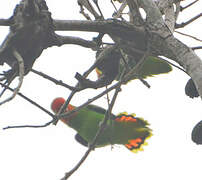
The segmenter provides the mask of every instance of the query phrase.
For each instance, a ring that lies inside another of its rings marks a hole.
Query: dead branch
[[[93,41],[84,40],[84,39],[77,37],[69,36],[65,36],[57,35],[57,37],[60,43],[59,46],[67,44],[73,44],[88,48],[95,49],[97,48],[97,44]],[[58,45],[58,44],[59,43],[55,44]]]
[[[0,101],[0,105],[1,105],[12,100],[17,94],[19,91],[22,85],[24,76],[24,61],[21,55],[14,49],[13,52],[14,57],[17,59],[19,67],[19,82],[17,86],[14,90],[12,95],[8,98],[1,102]]]
[[[19,5],[16,6],[13,16],[9,19],[10,31],[1,46],[0,51],[0,65],[3,65],[4,63],[8,64],[11,68],[5,75],[8,80],[11,81],[18,75],[18,63],[15,56],[13,54],[12,50],[14,49],[21,55],[24,62],[24,76],[28,73],[32,67],[35,61],[41,54],[43,50],[51,46],[57,44],[61,44],[60,43],[53,29],[53,25],[52,21],[51,14],[48,10],[45,1],[38,0],[34,1],[30,1],[22,0]]]

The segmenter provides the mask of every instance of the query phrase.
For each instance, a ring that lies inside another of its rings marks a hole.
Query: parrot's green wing
[[[94,111],[98,113],[105,114],[106,112],[106,110],[104,108],[94,105],[89,104],[86,108],[92,111]]]
[[[140,78],[144,78],[142,79],[149,77],[153,77],[151,76],[161,74],[165,73],[168,73],[173,70],[172,69],[171,65],[167,63],[167,62],[160,59],[156,57],[150,56],[148,56],[141,68],[137,73],[139,77]],[[128,61],[128,65],[131,69],[132,68],[136,65],[136,61],[131,59],[132,60]],[[120,70],[118,75],[116,79],[117,80],[119,80],[120,76],[125,65],[122,63],[120,63]],[[132,79],[130,80],[138,78],[137,77],[136,73],[135,75],[130,78]]]
[[[149,76],[161,74],[166,73],[168,73],[173,70],[172,69],[171,65],[169,64],[165,61],[155,57],[149,56],[144,63],[142,67],[139,72],[140,77],[145,78]]]
[[[89,104],[86,108],[90,110],[91,111],[93,111],[104,115],[106,113],[106,109],[103,108],[95,105]],[[116,117],[113,113],[112,116],[113,119]]]

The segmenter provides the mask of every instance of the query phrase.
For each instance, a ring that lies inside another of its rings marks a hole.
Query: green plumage
[[[148,136],[149,134],[148,130],[150,130],[144,126],[148,124],[146,123],[137,123],[139,124],[132,122],[121,122],[115,121],[116,116],[112,114],[112,123],[109,119],[107,122],[107,125],[104,131],[98,139],[96,146],[99,147],[111,144],[125,144],[129,143],[128,140],[133,139],[140,137]],[[99,128],[100,123],[103,121],[105,115],[104,112],[105,110],[97,106],[91,105],[89,105],[81,110],[69,121],[68,125],[77,131],[81,137],[83,137],[88,143],[92,142]],[[100,108],[100,112],[98,111]]]
[[[146,126],[150,125],[146,121],[141,118],[134,117],[133,115],[119,114],[121,115],[116,116],[112,114],[111,116],[111,120],[108,120],[106,127],[102,133],[99,137],[96,143],[96,147],[100,147],[112,144],[121,144],[123,145],[130,144],[130,140],[141,139],[141,143],[137,147],[133,147],[136,149],[140,148],[141,144],[144,144],[146,138],[151,137],[151,130]],[[103,121],[105,114],[106,110],[100,107],[92,105],[88,105],[88,106],[75,113],[68,118],[60,119],[67,125],[77,131],[77,135],[76,140],[80,142],[80,143],[84,145],[92,142],[99,128],[100,123]],[[60,108],[53,108],[54,101],[52,102],[52,108],[55,113]],[[133,150],[133,149],[130,148],[128,149]],[[59,106],[54,106],[57,107]]]
[[[137,73],[140,79],[141,78],[143,79],[148,77],[152,77],[153,75],[157,75],[165,73],[170,73],[168,72],[172,71],[172,67],[166,62],[156,57],[149,56],[144,62],[144,63],[140,69],[138,69],[140,70],[133,75],[130,80],[135,79],[137,79]],[[121,74],[123,70],[124,66],[123,62],[121,63],[120,64],[118,77],[117,75],[116,80],[119,80]],[[131,59],[131,60],[127,62],[129,67],[132,68],[137,64],[136,61]]]
[[[114,48],[110,54],[106,55],[104,59],[97,67],[97,71],[99,78],[103,77],[110,80],[110,82],[115,79],[119,80],[122,73],[126,66],[128,66],[128,70],[134,68],[139,61],[141,57],[141,56],[134,57],[127,55],[121,55],[121,51],[115,48]],[[136,72],[131,76],[130,80],[135,79],[140,78],[145,79],[143,78],[151,77],[154,75],[162,74],[164,73],[168,73],[172,71],[172,67],[165,61],[160,59],[161,58],[150,56],[148,56],[144,63],[137,72]],[[103,49],[97,51],[96,57],[98,58],[99,56],[103,51]],[[107,46],[106,49],[111,49],[114,47]]]

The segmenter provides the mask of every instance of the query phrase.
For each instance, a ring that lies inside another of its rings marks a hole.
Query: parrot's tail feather
[[[152,136],[152,130],[146,126],[150,125],[149,124],[147,121],[142,118],[138,117],[135,117],[135,114],[127,114],[126,112],[122,112],[124,113],[120,113],[117,117],[116,115],[115,121],[117,121],[123,123],[131,123],[135,125],[135,129],[134,133],[140,132],[144,132],[144,133],[140,135],[136,138],[128,140],[128,142],[129,143],[125,144],[126,149],[127,148],[131,151],[135,153],[139,151],[143,151],[143,146],[146,145],[147,145],[146,139],[147,139]]]
[[[125,113],[121,113],[123,114],[119,114],[116,118],[115,120],[119,122],[125,122],[123,121],[128,122],[137,122],[137,118],[136,118],[132,115],[128,115]]]
[[[127,141],[130,143],[126,144],[125,143],[125,147],[131,151],[132,152],[137,153],[139,151],[143,151],[143,146],[146,145],[147,145],[146,139],[147,139],[152,136],[151,131],[147,137],[145,137],[141,138],[141,137]]]
[[[145,120],[144,119],[139,117],[135,117],[136,115],[135,113],[131,114],[126,113],[128,112],[123,112],[119,114],[118,114],[115,119],[115,121],[122,122],[135,122],[141,126],[143,126],[141,127],[146,126],[150,124]]]

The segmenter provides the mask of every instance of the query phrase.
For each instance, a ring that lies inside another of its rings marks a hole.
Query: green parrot
[[[133,152],[136,152],[140,150],[143,150],[142,146],[147,144],[145,142],[152,134],[151,129],[147,127],[149,125],[147,121],[141,118],[133,116],[135,114],[129,115],[125,113],[122,113],[117,116],[111,114],[111,120],[108,120],[106,127],[98,139],[96,143],[96,148],[115,144],[121,144],[123,145]],[[103,121],[105,114],[106,110],[100,107],[93,105],[89,105],[85,107],[66,118],[63,118],[60,120],[70,127],[77,131],[75,138],[81,145],[87,146],[92,142],[99,128],[100,123]],[[57,113],[65,102],[64,98],[59,97],[59,98],[54,99],[51,105],[51,109],[52,109],[54,113]],[[76,107],[69,104],[65,112],[73,110]]]
[[[112,81],[116,80],[118,81],[127,63],[129,69],[132,69],[138,62],[140,58],[141,60],[142,55],[136,54],[136,59],[133,57],[126,55],[129,57],[124,57],[124,61],[123,60],[123,56],[120,51],[119,49],[114,46],[110,45],[107,46],[99,49],[96,54],[96,60],[103,56],[102,61],[98,61],[95,69],[97,74],[98,78],[96,81],[92,81],[83,77],[83,76],[78,73],[77,73],[75,77],[79,82],[81,87],[86,88],[92,88],[96,89],[99,88],[104,87],[112,83]],[[148,56],[144,63],[139,70],[140,71],[133,74],[129,80],[137,79],[138,74],[138,78],[142,79],[156,75],[166,73],[172,71],[172,68],[167,62],[160,59],[156,57],[150,56]],[[110,51],[110,53],[105,53],[106,51]]]
[[[167,73],[168,73],[173,70],[172,69],[171,65],[164,61],[156,57],[150,56],[149,55],[140,69],[138,73],[137,71],[139,78],[140,78],[144,79],[148,77],[152,77],[153,75],[157,75]],[[118,80],[119,80],[125,66],[125,65],[121,59],[121,56],[120,52],[116,50],[116,52],[111,53],[111,56],[106,58],[106,62],[103,61],[102,66],[99,66],[95,69],[99,79],[103,74],[103,73],[104,68],[106,72],[106,70],[105,66],[109,67],[108,64],[109,64],[108,61],[112,61],[114,63],[113,70],[109,71],[110,72],[113,74],[113,77],[116,76],[115,79]],[[127,63],[129,67],[129,68],[133,68],[138,63],[131,57],[129,57]],[[137,79],[137,75],[135,73],[130,79],[130,80]],[[120,59],[117,59],[118,56]],[[117,65],[117,64],[119,64],[118,68]],[[107,74],[105,71],[104,74]],[[113,55],[116,54],[116,56]],[[115,59],[116,57],[116,61]]]

